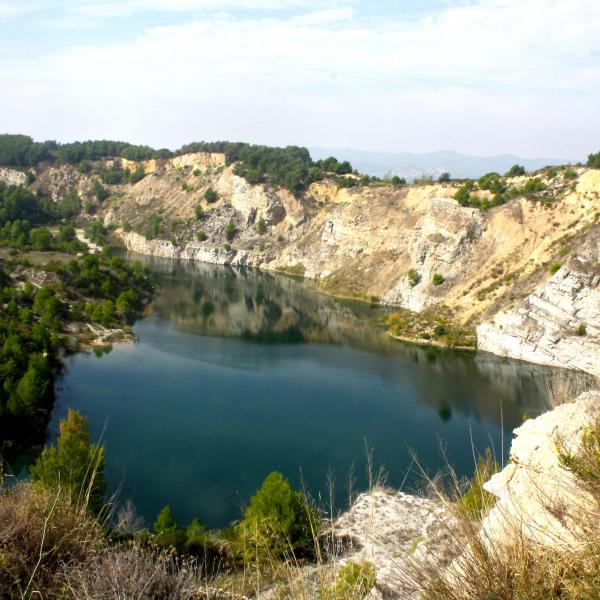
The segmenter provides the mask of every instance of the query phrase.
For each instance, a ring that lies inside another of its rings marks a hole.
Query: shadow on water
[[[118,345],[105,356],[79,355],[72,358],[59,388],[53,428],[72,405],[88,416],[95,437],[104,433],[109,478],[113,489],[121,485],[123,497],[131,497],[149,521],[163,505],[170,504],[178,517],[185,520],[197,516],[213,527],[220,527],[240,516],[238,498],[248,499],[271,470],[279,470],[298,486],[301,472],[313,493],[323,492],[330,467],[338,476],[337,504],[343,507],[346,501],[343,480],[354,464],[358,490],[366,487],[364,439],[374,448],[376,458],[388,468],[391,484],[409,486],[418,486],[420,477],[412,470],[409,449],[415,450],[424,468],[432,475],[445,464],[439,448],[442,439],[451,461],[462,476],[473,472],[472,447],[494,446],[498,455],[509,447],[512,429],[521,422],[523,414],[536,415],[544,406],[546,381],[553,370],[482,354],[460,353],[406,345],[392,339],[374,323],[381,313],[365,304],[339,301],[314,292],[309,285],[286,276],[207,265],[154,260],[145,262],[157,275],[160,289],[146,317],[136,324],[137,344]]]

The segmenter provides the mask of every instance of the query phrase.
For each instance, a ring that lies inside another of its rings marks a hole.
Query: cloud
[[[126,42],[69,47],[58,52],[10,62],[0,59],[0,80],[11,82],[12,92],[0,99],[2,114],[32,115],[41,99],[51,117],[43,123],[43,131],[60,133],[74,129],[73,137],[99,135],[104,131],[173,146],[192,137],[243,138],[272,143],[299,142],[309,144],[421,149],[448,147],[478,152],[508,150],[534,154],[571,155],[600,136],[600,126],[592,111],[600,99],[600,73],[597,66],[600,49],[600,4],[590,0],[482,0],[465,4],[452,4],[430,14],[407,19],[362,19],[355,6],[332,6],[288,15],[230,14],[191,15],[185,23],[150,28]],[[79,9],[117,11],[120,3],[132,10],[160,10],[155,0],[137,0],[129,3],[101,2],[78,3]],[[270,0],[233,0],[218,7],[270,7]],[[213,6],[212,1],[173,0],[170,10]]]

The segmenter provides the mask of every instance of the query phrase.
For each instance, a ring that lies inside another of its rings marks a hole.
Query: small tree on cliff
[[[287,480],[279,472],[272,472],[265,480],[255,496],[253,496],[238,530],[240,548],[245,560],[249,562],[264,562],[271,559],[279,559],[296,553],[311,554],[314,550],[314,540],[318,533],[318,518],[313,509],[307,505],[300,493],[293,490]]]
[[[44,486],[55,490],[64,489],[70,496],[72,501],[78,505],[87,506],[92,512],[99,513],[103,506],[106,489],[106,483],[104,475],[104,449],[90,442],[90,432],[86,419],[77,411],[69,408],[66,420],[60,422],[60,433],[57,445],[46,448],[31,469],[30,474],[32,480],[38,482]]]

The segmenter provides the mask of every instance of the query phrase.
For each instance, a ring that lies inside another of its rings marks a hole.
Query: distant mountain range
[[[352,149],[335,149],[309,148],[313,160],[317,160],[332,156],[336,157],[339,161],[347,160],[361,173],[382,177],[396,175],[410,180],[425,175],[432,175],[434,178],[445,172],[449,172],[453,178],[477,178],[487,173],[495,171],[501,173],[508,171],[512,165],[517,164],[523,165],[529,172],[547,166],[564,164],[569,161],[562,159],[540,158],[530,159],[508,154],[503,154],[489,157],[471,156],[452,151],[439,151],[428,153],[394,153],[356,150]]]

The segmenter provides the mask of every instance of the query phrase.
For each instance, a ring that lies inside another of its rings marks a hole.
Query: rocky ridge
[[[81,173],[69,165],[37,167],[32,189],[48,193],[58,202],[71,190],[77,190],[90,214],[101,218],[132,252],[159,257],[289,272],[315,281],[320,288],[333,294],[347,295],[413,311],[448,311],[457,322],[478,330],[479,348],[496,354],[594,372],[600,361],[600,322],[598,316],[598,254],[592,246],[600,227],[600,171],[579,168],[573,181],[560,171],[554,175],[539,174],[549,188],[542,199],[521,197],[486,211],[461,206],[453,199],[458,184],[438,184],[403,187],[380,184],[341,189],[332,179],[314,183],[299,195],[265,184],[252,185],[234,173],[222,154],[200,153],[142,162],[146,176],[135,184],[106,185],[110,198],[100,203],[93,198],[93,175]],[[0,179],[11,182],[23,181],[25,173],[3,168]],[[204,195],[209,188],[217,191],[217,201],[207,202]],[[548,266],[560,260],[562,267],[553,277]],[[235,231],[232,240],[226,240],[225,229],[230,222]],[[586,335],[572,334],[584,323]],[[132,169],[137,163],[122,160],[123,166]]]

